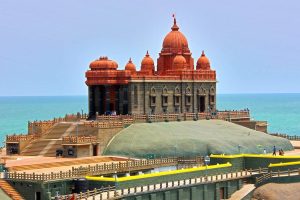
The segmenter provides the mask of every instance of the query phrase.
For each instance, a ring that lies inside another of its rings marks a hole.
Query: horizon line
[[[71,95],[6,95],[0,95],[0,97],[68,97],[89,96],[86,94],[73,94]],[[300,92],[264,92],[261,92],[257,93],[219,93],[216,95],[249,95],[254,94],[252,95],[263,94],[300,94]]]

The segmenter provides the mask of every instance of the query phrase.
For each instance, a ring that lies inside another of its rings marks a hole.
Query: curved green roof
[[[166,122],[150,123],[139,123],[133,124],[119,132],[110,142],[104,150],[104,155],[114,155],[144,158],[154,155],[156,157],[183,156],[191,156],[217,154],[255,153],[262,153],[264,148],[269,152],[271,152],[274,145],[278,148],[282,148],[284,151],[294,149],[288,140],[270,135],[228,122],[219,120],[200,120],[198,121]]]

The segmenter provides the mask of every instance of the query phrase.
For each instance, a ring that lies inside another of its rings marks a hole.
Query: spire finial
[[[178,31],[179,29],[179,28],[176,23],[176,18],[174,13],[172,16],[173,17],[174,23],[171,29],[174,31]]]
[[[149,57],[149,53],[147,49],[146,56],[147,57]]]
[[[132,63],[132,60],[130,56],[129,63]]]
[[[173,13],[172,18],[173,16],[174,24],[176,24],[176,20],[175,13]]]
[[[204,50],[202,50],[202,52],[201,56],[205,56]]]

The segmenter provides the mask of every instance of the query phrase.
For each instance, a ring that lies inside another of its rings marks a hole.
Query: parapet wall
[[[254,121],[250,120],[252,121],[231,121],[234,123],[251,129],[267,133],[267,129],[268,123],[265,121]]]
[[[277,156],[258,154],[240,154],[236,155],[212,155],[210,156],[211,160],[211,164],[223,164],[228,162],[232,164],[232,169],[234,170],[257,169],[261,168],[262,169],[267,169],[271,171],[278,171],[278,170],[282,171],[290,169],[298,169],[300,166],[300,156]]]
[[[74,122],[87,119],[87,114],[82,114],[79,113],[75,114],[66,114],[64,117],[54,118],[52,120],[48,120],[28,122],[28,134],[43,134],[45,133],[54,126],[54,124],[58,123],[59,122]]]

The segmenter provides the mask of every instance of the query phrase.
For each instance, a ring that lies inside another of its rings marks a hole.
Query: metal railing
[[[166,190],[173,189],[181,187],[188,187],[194,185],[219,182],[231,180],[247,178],[252,176],[258,170],[250,171],[252,170],[247,170],[243,171],[239,171],[221,174],[205,176],[200,176],[196,178],[183,179],[179,180],[172,181],[162,182],[156,184],[152,184],[139,186],[128,188],[117,189],[116,187],[101,188],[90,190],[76,194],[63,195],[51,198],[51,199],[64,200],[70,199],[73,195],[75,199],[86,199],[90,198],[94,199],[96,198],[102,200],[107,199],[111,199],[120,198],[132,195],[137,195],[150,192]]]
[[[295,170],[280,171],[274,172],[272,171],[265,173],[258,177],[256,177],[256,185],[259,185],[265,182],[274,177],[291,176],[293,176],[300,175],[300,169],[293,169]]]
[[[123,172],[139,170],[146,169],[161,167],[166,166],[172,166],[177,165],[179,159],[175,158],[163,158],[159,159],[154,159],[132,160],[124,162],[113,163],[113,162],[109,164],[105,163],[103,164],[89,165],[86,167],[80,167],[76,168],[72,167],[73,168],[67,171],[62,171],[55,173],[54,172],[48,173],[32,173],[20,172],[22,173],[14,172],[5,172],[4,177],[5,179],[24,180],[40,181],[57,180],[66,179],[79,178],[84,177],[90,175],[101,175],[114,173],[119,172]]]
[[[289,140],[295,140],[300,141],[300,136],[296,135],[293,136],[285,134],[277,133],[271,133],[269,134],[275,136],[285,138]]]

